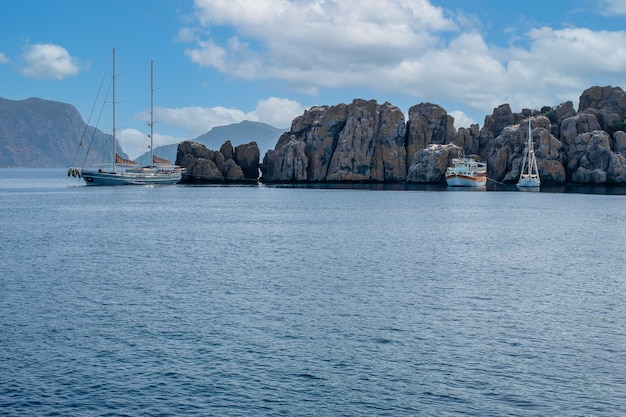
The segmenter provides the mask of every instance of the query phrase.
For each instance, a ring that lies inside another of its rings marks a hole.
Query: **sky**
[[[150,62],[154,60],[154,146],[195,138],[215,127],[251,119],[287,130],[294,118],[313,106],[349,103],[358,98],[389,102],[398,107],[408,116],[409,107],[426,101],[440,105],[455,118],[455,128],[478,124],[498,106],[507,102],[516,113],[523,108],[538,109],[571,100],[577,109],[580,94],[588,87],[612,85],[626,88],[626,0],[513,1],[493,0],[54,0],[3,0],[0,4],[0,97],[16,101],[34,97],[74,104],[84,120],[106,132],[112,131],[110,95],[104,109],[94,103],[101,85],[109,86],[111,51],[116,50],[116,126],[121,145],[132,159],[149,149]]]

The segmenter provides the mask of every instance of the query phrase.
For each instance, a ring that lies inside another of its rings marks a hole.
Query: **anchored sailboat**
[[[538,171],[536,158],[534,150],[534,145],[532,136],[531,120],[529,116],[528,123],[528,137],[524,152],[520,176],[517,185],[518,188],[525,189],[534,189],[539,188],[541,183]]]
[[[72,167],[68,170],[68,175],[82,177],[87,185],[137,185],[160,184],[175,184],[181,180],[183,168],[171,164],[171,162],[157,157],[153,154],[153,95],[154,91],[153,82],[153,61],[151,61],[151,105],[150,118],[151,164],[145,167],[138,167],[136,162],[121,157],[116,151],[117,146],[115,120],[115,49],[113,49],[113,73],[112,78],[113,108],[112,117],[113,121],[112,138],[113,145],[112,150],[113,160],[111,169],[87,169]]]

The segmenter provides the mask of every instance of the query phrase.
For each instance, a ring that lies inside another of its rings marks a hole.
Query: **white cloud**
[[[271,97],[264,100],[260,100],[257,104],[255,114],[257,120],[278,128],[291,128],[291,123],[296,116],[300,115],[305,111],[301,104],[293,100]]]
[[[9,58],[5,56],[1,51],[0,53],[0,65],[2,65],[6,64],[10,62]]]
[[[626,1],[622,0],[600,0],[600,5],[596,6],[598,11],[603,15],[609,16],[620,15],[626,15]]]
[[[464,112],[459,110],[455,110],[448,113],[448,114],[454,118],[454,125],[456,129],[457,129],[461,127],[469,128],[471,125],[476,123],[474,120],[467,116]]]
[[[116,132],[116,136],[119,143],[122,148],[132,160],[147,151],[149,151],[149,139],[146,134],[135,129],[121,129]]]
[[[61,46],[53,44],[35,44],[33,45],[28,45],[22,55],[23,65],[20,70],[25,76],[35,78],[45,78],[61,80],[69,76],[73,76],[77,74],[81,71],[80,65],[77,59],[70,56],[69,52]]]
[[[199,40],[195,46],[187,49],[187,55],[195,63],[249,79],[279,78],[303,85],[303,89],[310,88],[313,80],[309,78],[327,69],[331,74],[342,70],[347,74],[366,70],[373,65],[385,62],[389,65],[402,61],[409,52],[413,53],[435,45],[439,41],[429,31],[451,30],[457,28],[453,22],[444,17],[442,9],[431,5],[427,0],[412,1],[402,0],[363,0],[356,8],[351,2],[331,2],[319,0],[306,0],[295,2],[284,0],[239,0],[235,1],[197,0],[196,5],[199,23],[205,26],[233,26],[237,35],[221,41],[217,39]],[[250,47],[251,43],[261,45],[262,53]],[[191,39],[187,28],[184,32],[187,39]]]
[[[545,73],[574,74],[580,77],[597,76],[602,74],[607,75],[617,75],[623,73],[626,68],[626,32],[594,31],[584,28],[569,28],[560,30],[545,27],[538,29],[534,29],[529,32],[529,36],[533,42],[527,58],[529,62],[537,64],[551,64],[545,67]]]
[[[203,107],[193,107],[171,108],[158,107],[154,109],[155,117],[159,124],[184,130],[188,134],[188,138],[193,139],[209,131],[215,127],[238,123],[246,120],[262,122],[278,128],[289,128],[293,119],[304,112],[303,106],[296,101],[273,97],[257,101],[256,109],[249,112],[234,108],[216,107],[209,108]],[[120,133],[128,142],[143,146],[143,153],[149,141],[147,134],[131,129],[127,129]],[[185,139],[180,137],[159,135],[155,132],[155,147],[170,143],[177,143]],[[135,114],[134,119],[144,122],[149,119],[149,112],[145,111]],[[127,144],[123,149],[131,149]]]
[[[236,123],[246,120],[257,121],[256,116],[252,113],[246,113],[239,109],[220,107],[213,107],[211,108],[199,107],[166,108],[158,107],[155,110],[155,117],[159,122],[169,126],[186,129],[192,139],[207,132],[214,127]]]
[[[185,28],[184,37],[192,43],[186,51],[191,60],[201,66],[214,68],[231,76],[249,79],[278,79],[296,91],[317,94],[325,89],[356,89],[414,97],[416,101],[451,102],[470,118],[479,119],[503,103],[509,103],[514,111],[556,104],[566,100],[575,101],[583,90],[594,85],[620,85],[626,83],[626,31],[596,31],[586,28],[527,28],[493,35],[511,37],[510,42],[489,42],[479,18],[460,10],[453,13],[432,5],[429,0],[364,0],[356,7],[350,2],[315,0],[195,0],[198,28]],[[615,13],[626,13],[626,1],[604,0],[605,8]],[[220,38],[224,27],[228,27],[227,38]],[[257,106],[257,117],[263,114],[261,106]]]
[[[262,122],[278,128],[284,128],[289,129],[294,118],[302,114],[306,110],[300,103],[292,100],[273,97],[267,99],[259,100],[255,110],[251,112],[245,112],[239,109],[218,107],[209,108],[197,107],[190,107],[171,109],[159,107],[155,109],[155,116],[160,124],[183,129],[189,133],[189,137],[183,137],[154,133],[154,147],[177,143],[187,139],[193,139],[209,131],[215,127],[238,123],[245,120]],[[117,132],[118,141],[132,160],[145,152],[149,152],[150,139],[148,134],[135,129],[122,129]],[[455,128],[467,127],[477,122],[460,110],[448,112],[455,120]],[[135,119],[143,122],[149,119],[149,113],[145,111],[134,115]]]
[[[201,67],[213,67],[221,71],[225,71],[229,69],[225,66],[225,60],[227,53],[224,49],[215,44],[212,40],[207,41],[198,41],[196,48],[188,48],[186,51],[187,56],[191,59],[191,61],[197,64]]]
[[[150,139],[148,134],[135,129],[122,129],[117,132],[118,140],[121,146],[131,159],[135,159],[142,154],[150,151]],[[153,144],[154,148],[169,144],[178,143],[186,139],[168,135],[164,135],[154,132]]]

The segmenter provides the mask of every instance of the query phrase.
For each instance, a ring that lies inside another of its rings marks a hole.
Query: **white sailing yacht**
[[[181,180],[183,168],[171,164],[171,162],[157,157],[153,154],[153,127],[154,123],[153,116],[153,95],[154,91],[153,80],[153,61],[151,61],[151,89],[150,134],[151,165],[144,167],[138,167],[136,162],[120,157],[115,150],[117,146],[115,120],[115,106],[116,102],[115,95],[115,49],[113,49],[113,73],[112,78],[113,109],[112,116],[113,122],[112,135],[113,141],[112,153],[113,157],[112,168],[108,169],[95,169],[69,168],[68,175],[82,177],[87,185],[141,185],[164,184],[176,184]]]
[[[520,176],[517,185],[518,188],[523,189],[535,189],[539,188],[541,183],[538,171],[536,158],[534,150],[534,145],[532,137],[531,119],[529,115],[528,124],[528,137],[524,152]]]

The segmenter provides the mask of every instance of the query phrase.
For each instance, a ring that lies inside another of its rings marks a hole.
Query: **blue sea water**
[[[415,188],[401,190],[296,188],[261,186],[86,187],[60,170],[0,169],[0,414],[14,416],[172,415],[191,416],[613,416],[626,414],[626,196],[601,194],[497,192],[455,192]]]

